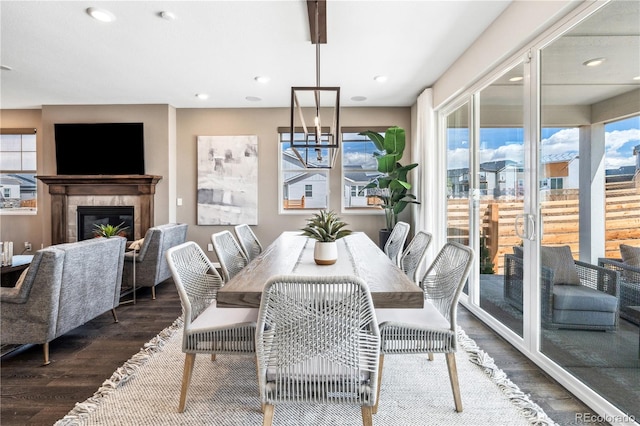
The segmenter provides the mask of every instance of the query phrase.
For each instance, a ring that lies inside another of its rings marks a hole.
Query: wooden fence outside
[[[640,241],[640,182],[634,186],[630,185],[607,185],[606,193],[605,234],[605,257],[620,258],[619,245],[624,244],[638,245]],[[516,234],[515,229],[516,215],[523,212],[523,202],[487,199],[480,202],[480,210],[482,231],[490,259],[494,265],[493,271],[498,274],[503,274],[504,253],[513,253],[513,246],[520,244],[521,240]],[[543,224],[543,232],[542,245],[569,245],[576,259],[578,258],[579,242],[579,203],[577,190],[554,190],[547,201],[541,202],[541,212]],[[465,244],[469,243],[468,220],[468,199],[450,199],[448,203],[448,238]]]

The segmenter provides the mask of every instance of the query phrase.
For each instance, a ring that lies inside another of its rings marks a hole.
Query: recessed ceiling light
[[[204,93],[199,93],[195,95],[198,99],[205,100],[209,98],[209,95]]]
[[[270,81],[270,78],[267,76],[257,76],[253,79],[257,82],[264,84]]]
[[[605,60],[605,58],[595,58],[584,62],[583,64],[584,66],[593,67],[601,65]]]
[[[12,67],[5,65],[0,65],[0,69],[10,71],[12,70]]]
[[[113,13],[105,9],[93,7],[89,7],[86,11],[91,17],[102,22],[111,22],[115,21],[116,17]]]
[[[521,76],[516,76],[509,78],[510,83],[511,82],[515,82],[522,81],[523,79],[523,77]]]
[[[635,77],[634,76],[633,80],[640,80],[640,75]]]
[[[378,82],[379,83],[383,83],[387,81],[388,77],[383,75],[379,75],[374,77],[374,81]]]
[[[364,96],[355,96],[351,97],[351,100],[357,102],[361,102],[366,100],[367,98]]]
[[[263,100],[259,97],[253,96],[248,96],[245,98],[247,101],[256,102]]]
[[[160,17],[166,20],[171,21],[175,20],[176,18],[175,14],[171,12],[167,11],[164,11],[160,12]]]

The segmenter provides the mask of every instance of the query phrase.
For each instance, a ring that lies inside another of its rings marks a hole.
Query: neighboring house
[[[15,208],[20,207],[23,201],[35,200],[36,194],[36,183],[32,175],[24,174],[2,174],[0,177],[0,208]],[[34,205],[28,205],[28,207],[36,207]],[[34,203],[26,203],[30,204]]]
[[[366,207],[371,206],[374,201],[375,197],[368,197],[363,189],[375,176],[379,174],[378,172],[363,171],[362,166],[360,165],[348,165],[344,167],[345,173],[343,180],[344,188],[343,187],[344,205],[346,207]]]
[[[540,190],[568,189],[579,189],[579,156],[575,153],[571,152],[569,153],[559,154],[546,156],[542,158],[543,171],[542,172],[545,177],[540,179]]]
[[[283,170],[287,170],[283,184],[283,197],[286,206],[289,201],[294,202],[296,207],[313,208],[321,209],[326,207],[328,202],[327,185],[327,174],[321,169],[305,169],[301,164],[298,158],[291,153],[285,151],[282,155]]]

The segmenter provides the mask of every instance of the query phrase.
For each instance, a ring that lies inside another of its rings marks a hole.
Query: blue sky
[[[634,146],[640,145],[640,115],[605,125],[605,166],[608,170],[636,164],[633,154]],[[518,128],[483,128],[481,132],[481,140],[480,145],[481,153],[480,162],[495,161],[510,159],[516,161],[523,162],[523,130]],[[578,128],[543,128],[542,133],[542,156],[558,155],[570,153],[578,154]],[[449,129],[448,169],[468,167],[468,131],[464,129]]]

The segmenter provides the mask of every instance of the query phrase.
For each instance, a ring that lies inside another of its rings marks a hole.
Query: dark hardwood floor
[[[68,413],[77,402],[81,402],[90,397],[111,374],[160,331],[172,323],[181,313],[179,298],[172,282],[168,280],[156,287],[157,299],[152,301],[150,289],[146,288],[138,290],[137,305],[125,304],[116,309],[119,323],[114,323],[110,311],[57,339],[50,343],[51,365],[42,366],[42,349],[40,345],[27,346],[2,357],[0,369],[1,375],[0,423],[4,426],[21,425],[51,425]],[[500,337],[485,326],[464,308],[458,310],[459,324],[478,345],[494,359],[497,366],[505,371],[511,380],[560,425],[582,424],[575,420],[577,413],[594,413]]]

